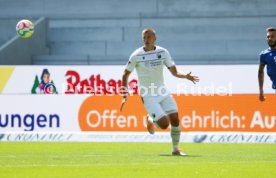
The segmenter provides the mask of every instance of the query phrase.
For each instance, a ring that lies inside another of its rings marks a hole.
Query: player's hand
[[[259,100],[263,102],[264,101],[266,100],[265,96],[262,94],[259,95]]]
[[[124,96],[121,104],[120,111],[121,112],[122,112],[125,102],[126,104],[127,99],[127,98],[128,97]]]
[[[191,81],[195,84],[197,83],[195,82],[199,82],[199,78],[200,77],[191,75],[191,72],[190,72],[186,75],[186,79],[190,80]]]

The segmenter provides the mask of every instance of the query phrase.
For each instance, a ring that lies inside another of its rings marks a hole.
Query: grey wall
[[[29,38],[25,39],[21,38],[16,35],[10,40],[6,43],[4,45],[0,46],[0,64],[3,65],[10,65],[27,64],[31,64],[32,62],[32,57],[33,55],[44,54],[49,54],[49,51],[47,47],[47,32],[48,20],[45,18],[41,18],[34,23],[35,27],[35,30],[33,35]],[[15,32],[15,27],[14,30]]]
[[[55,18],[87,17],[127,17],[138,17],[141,15],[150,16],[154,14],[158,16],[250,16],[255,15],[255,16],[276,14],[275,9],[276,0],[195,0],[121,0],[49,0],[0,0],[0,17],[34,17],[47,16]]]
[[[49,55],[44,53],[37,54],[33,56],[33,64],[125,64],[131,52],[136,48],[142,45],[141,40],[141,29],[148,27],[154,27],[157,33],[157,43],[168,49],[178,64],[209,64],[213,63],[218,64],[256,64],[259,52],[267,47],[265,39],[265,28],[269,26],[276,26],[276,0],[77,0],[24,0],[26,1],[16,0],[11,1],[5,0],[0,0],[0,19],[29,18],[37,18],[41,16],[46,16],[50,18],[48,34]],[[0,34],[0,43],[1,45],[1,32]],[[8,37],[2,37],[4,40]]]

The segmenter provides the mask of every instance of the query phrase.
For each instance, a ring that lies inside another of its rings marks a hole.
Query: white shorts
[[[164,116],[169,114],[178,112],[177,104],[172,96],[173,95],[168,95],[164,96],[148,96],[142,97],[144,104],[145,107],[148,113],[153,119],[155,121],[159,120],[161,118]]]

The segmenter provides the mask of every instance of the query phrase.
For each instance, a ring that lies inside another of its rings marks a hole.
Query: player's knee
[[[161,129],[165,129],[164,130],[168,128],[169,126],[169,124],[168,123],[164,123],[166,124],[159,125]]]
[[[167,116],[165,116],[163,117],[157,121],[158,124],[161,129],[167,129],[169,126],[169,118],[168,120]]]
[[[179,120],[178,119],[176,120],[172,120],[171,123],[172,126],[177,127],[179,126]]]
[[[172,126],[176,127],[180,126],[179,125],[178,113],[173,113],[169,115],[170,121]]]

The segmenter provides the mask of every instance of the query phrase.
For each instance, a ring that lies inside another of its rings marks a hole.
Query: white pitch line
[[[276,163],[276,160],[271,160],[273,161],[256,161],[252,162],[250,161],[232,162],[183,162],[181,163],[177,162],[173,162],[155,163],[123,163],[105,164],[33,164],[15,165],[0,165],[0,168],[6,168],[25,167],[87,167],[106,166],[129,166],[148,165],[182,165],[205,164],[245,164],[249,164],[268,163]]]
[[[107,157],[111,157],[115,155],[110,154],[90,154],[84,155],[86,154],[81,155],[77,154],[64,155],[52,154],[48,155],[44,154],[38,155],[40,154],[15,154],[17,155],[11,154],[7,154],[5,155],[0,155],[0,158],[14,158],[27,157],[29,158],[34,157],[38,158],[36,157],[59,157],[63,158],[70,157],[70,158],[75,157],[102,157],[100,156]],[[138,156],[155,156],[155,155],[148,153],[150,154],[141,154]],[[130,156],[134,156],[133,155],[127,154],[119,154],[119,156],[128,156],[126,157]],[[116,156],[118,156],[117,154]]]
[[[59,157],[64,158],[71,157],[69,158],[76,157],[109,157],[114,155],[104,155],[98,154],[98,155],[96,154],[92,155],[94,154],[84,155],[33,155],[29,154],[31,155],[0,155],[0,159],[1,157],[4,158],[11,158],[26,157],[30,158],[31,157],[51,157],[55,158]]]

